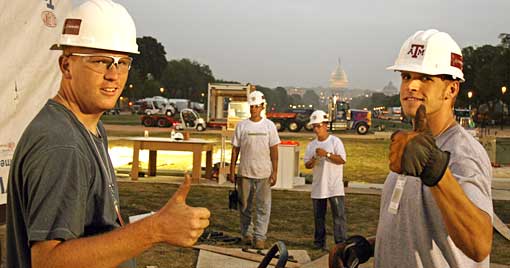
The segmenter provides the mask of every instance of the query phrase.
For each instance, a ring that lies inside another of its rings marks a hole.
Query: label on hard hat
[[[66,19],[63,30],[63,34],[74,35],[79,35],[81,23],[82,20],[80,19]]]
[[[451,61],[450,65],[453,67],[457,68],[461,70],[463,70],[463,57],[460,55],[455,53],[451,53]]]

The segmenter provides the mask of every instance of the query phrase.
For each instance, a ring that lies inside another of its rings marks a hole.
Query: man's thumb
[[[184,203],[186,199],[188,194],[191,187],[191,177],[187,171],[184,175],[184,179],[183,183],[182,183],[174,194],[172,199],[176,199],[174,200],[178,203]]]
[[[424,106],[423,104],[419,106],[416,112],[414,120],[414,131],[417,132],[424,132],[428,130],[429,130],[429,128],[426,116],[426,111],[425,104]]]

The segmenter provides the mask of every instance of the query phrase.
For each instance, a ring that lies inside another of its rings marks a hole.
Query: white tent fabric
[[[56,42],[61,31],[65,16],[72,6],[72,0],[51,0],[0,1],[0,58],[2,63],[0,67],[0,99],[2,103],[0,110],[0,204],[5,204],[6,198],[5,192],[10,165],[14,149],[24,129],[48,99],[56,93],[60,80],[60,73],[58,66],[59,51],[50,51],[49,47]]]

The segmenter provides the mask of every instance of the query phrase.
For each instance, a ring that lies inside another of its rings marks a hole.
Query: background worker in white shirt
[[[345,241],[346,237],[346,218],[344,208],[344,203],[343,166],[345,164],[346,154],[343,144],[339,138],[328,133],[328,114],[318,109],[311,114],[309,125],[313,126],[313,130],[317,137],[308,144],[304,158],[306,168],[313,169],[313,179],[311,196],[313,203],[315,227],[314,242],[314,247],[327,250],[326,243],[325,217],[327,208],[327,201],[329,200],[333,216],[335,243],[341,243]]]

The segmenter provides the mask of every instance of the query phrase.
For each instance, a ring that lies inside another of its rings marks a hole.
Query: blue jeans
[[[343,243],[346,239],[346,221],[344,205],[344,196],[335,196],[330,198],[320,199],[312,199],[313,203],[314,214],[315,228],[314,241],[314,245],[321,247],[325,245],[326,240],[325,217],[327,209],[327,201],[329,200],[332,211],[334,227],[333,227],[335,243]]]
[[[238,186],[240,205],[240,224],[241,234],[243,237],[252,236],[257,240],[266,240],[266,235],[269,223],[271,210],[271,188],[269,178],[261,179],[254,179],[243,177],[238,177]],[[256,220],[254,225],[252,221],[252,211],[253,203],[256,203]]]

